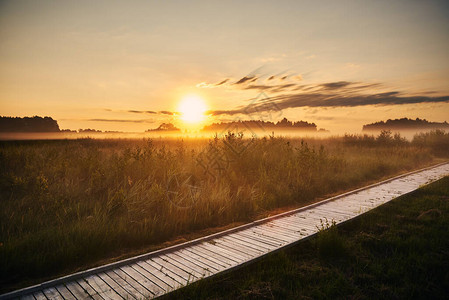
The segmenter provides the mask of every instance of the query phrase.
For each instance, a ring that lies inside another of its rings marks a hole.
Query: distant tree
[[[417,119],[402,118],[400,119],[389,119],[385,122],[381,121],[369,124],[363,125],[363,131],[376,130],[394,130],[415,129],[449,129],[449,125],[446,121],[441,123],[437,122],[430,122],[424,119],[416,118]]]
[[[176,127],[171,123],[162,123],[159,127],[155,129],[151,129],[147,130],[147,132],[156,131],[180,131],[180,129]]]
[[[88,129],[79,129],[78,132],[81,133],[100,133],[103,131],[94,129],[86,128]]]
[[[284,118],[276,123],[268,121],[256,120],[249,120],[217,123],[214,123],[203,128],[203,131],[225,131],[234,128],[244,128],[259,129],[272,130],[277,128],[282,129],[291,129],[316,131],[318,126],[314,123],[310,123],[305,121],[292,122],[287,119],[288,118]]]
[[[60,131],[58,123],[50,117],[41,117],[37,116],[20,118],[21,117],[5,117],[1,116],[0,119],[0,132],[58,132]]]

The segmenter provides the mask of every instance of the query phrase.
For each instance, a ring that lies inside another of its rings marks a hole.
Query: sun
[[[205,112],[206,114],[207,108],[206,103],[202,98],[197,95],[187,95],[181,99],[178,109],[181,115],[181,120],[187,123],[194,124],[202,122],[206,117]]]

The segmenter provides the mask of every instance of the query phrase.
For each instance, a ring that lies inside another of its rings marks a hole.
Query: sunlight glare
[[[205,102],[202,98],[196,95],[189,95],[182,98],[178,108],[181,114],[181,118],[184,122],[189,123],[197,123],[201,122],[206,118],[205,113],[207,109]]]

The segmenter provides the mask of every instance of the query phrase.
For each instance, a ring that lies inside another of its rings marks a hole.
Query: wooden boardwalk
[[[0,299],[139,299],[157,297],[201,279],[242,266],[272,252],[292,245],[305,238],[316,234],[323,221],[342,223],[389,201],[449,174],[449,162],[403,175],[322,201],[308,206],[251,223],[192,241],[110,264],[60,278],[27,288],[0,295]]]

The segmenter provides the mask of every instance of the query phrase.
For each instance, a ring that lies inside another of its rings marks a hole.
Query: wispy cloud
[[[157,112],[155,111],[145,110],[147,111],[135,110],[129,110],[126,112],[132,113],[136,113],[145,114],[143,113],[150,114],[157,114]]]
[[[162,111],[144,110],[120,110],[104,109],[105,111],[112,112],[118,112],[123,113],[123,112],[127,113],[138,114],[143,114],[160,115],[173,115],[177,113],[175,112],[168,111],[164,110]]]
[[[234,85],[238,85],[242,84],[256,81],[259,78],[255,76],[245,76],[239,80],[238,81],[234,83]]]
[[[175,113],[176,112],[166,111],[159,111],[159,114],[170,115],[174,115]]]
[[[303,107],[351,107],[373,105],[396,105],[426,103],[438,103],[449,102],[449,96],[434,97],[426,96],[409,96],[398,91],[394,91],[382,93],[375,93],[369,94],[363,93],[348,93],[340,92],[337,90],[349,85],[341,83],[339,84],[329,85],[331,92],[310,92],[306,92],[290,94],[285,94],[271,97],[262,101],[256,102],[248,106],[243,106],[230,110],[220,110],[210,111],[210,115],[229,115],[259,113],[265,111]]]
[[[140,119],[136,120],[128,119],[108,119],[98,118],[96,119],[89,119],[86,121],[99,122],[113,122],[132,123],[154,123],[154,121],[150,119]]]

